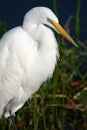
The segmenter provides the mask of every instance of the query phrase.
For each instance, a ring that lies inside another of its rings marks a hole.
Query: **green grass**
[[[78,0],[77,10],[76,13],[76,17],[75,30],[75,35],[74,33],[76,41],[78,42],[79,41],[80,33],[80,16],[81,4],[81,0]]]
[[[0,38],[6,31],[6,23],[1,21],[0,22]]]
[[[86,43],[82,43],[79,38],[80,34],[80,18],[81,4],[81,0],[78,0],[76,12],[75,29],[74,27],[75,32],[73,33],[76,41],[79,42],[79,47],[77,48],[73,46],[69,47],[68,48],[68,43],[64,43],[68,41],[66,41],[60,36],[58,36],[58,40],[60,53],[61,54],[60,61],[58,61],[58,65],[56,66],[54,74],[52,79],[43,84],[39,91],[35,94],[33,96],[31,100],[25,104],[25,106],[17,112],[17,124],[18,130],[68,130],[68,128],[71,130],[73,129],[78,130],[86,130],[87,128],[87,95],[86,97],[87,89],[86,90],[87,82],[87,63],[86,59],[87,55],[87,48]],[[11,119],[6,119],[8,120],[0,120],[0,130],[4,130],[8,129],[9,130],[13,129]],[[54,0],[53,1],[54,11],[58,16],[58,10],[56,2],[58,1]]]

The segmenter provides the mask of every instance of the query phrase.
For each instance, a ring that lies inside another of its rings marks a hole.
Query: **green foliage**
[[[77,7],[76,17],[75,28],[75,40],[78,42],[80,35],[80,16],[81,4],[81,0],[78,0]]]
[[[6,31],[6,23],[1,21],[0,22],[0,38]]]
[[[82,102],[83,103],[85,103],[83,104],[87,106],[87,87],[86,90],[84,90],[80,92],[75,95],[75,99]]]

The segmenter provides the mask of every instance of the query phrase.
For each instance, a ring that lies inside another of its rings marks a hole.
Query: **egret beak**
[[[54,26],[58,33],[59,33],[64,37],[70,42],[77,47],[79,46],[75,43],[75,42],[69,35],[63,28],[59,23],[55,22],[55,21],[48,18],[47,20]]]

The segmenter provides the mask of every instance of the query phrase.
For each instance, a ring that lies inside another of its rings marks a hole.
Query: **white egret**
[[[51,78],[56,64],[57,63],[57,59],[59,59],[59,53],[56,39],[52,30],[53,29],[62,35],[73,44],[77,46],[75,42],[73,40],[64,30],[60,25],[58,21],[58,19],[55,15],[49,8],[45,7],[36,7],[32,9],[25,15],[24,19],[23,24],[24,25],[16,27],[5,33],[1,40],[0,41],[0,118],[4,116],[6,118],[10,116],[15,115],[15,112],[23,106],[24,104],[32,95],[34,93],[38,90],[42,83],[46,81],[47,79]]]

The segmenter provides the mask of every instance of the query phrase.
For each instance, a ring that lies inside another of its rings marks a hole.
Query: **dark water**
[[[32,7],[39,6],[46,6],[52,9],[53,11],[53,0],[0,0],[0,20],[5,21],[7,24],[7,29],[10,29],[14,27],[22,24],[23,18],[26,12],[32,8]],[[57,1],[58,13],[59,19],[61,24],[64,25],[68,17],[71,15],[75,16],[76,12],[77,4],[78,0],[55,0]],[[80,21],[81,25],[80,34],[80,39],[84,41],[85,40],[87,40],[87,13],[86,15],[87,11],[87,0],[82,0],[81,5]]]

